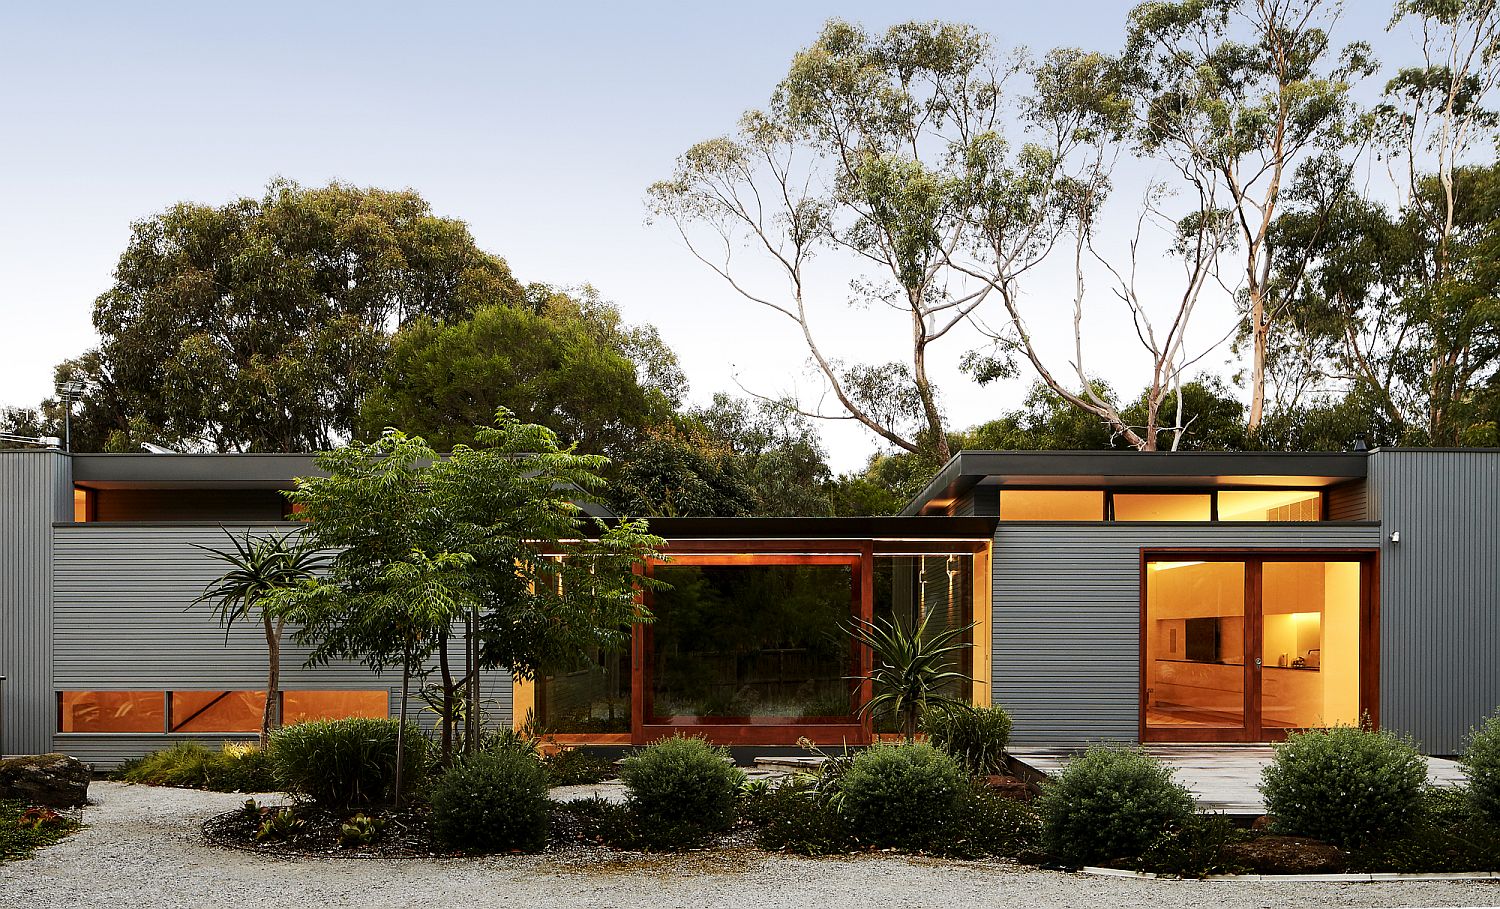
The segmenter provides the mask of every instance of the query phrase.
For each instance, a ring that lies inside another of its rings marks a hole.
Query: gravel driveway
[[[206,846],[197,829],[205,817],[240,805],[245,797],[100,782],[91,791],[98,804],[85,811],[86,828],[31,860],[0,865],[0,907],[22,909],[85,907],[176,909],[183,907],[424,907],[673,907],[745,909],[992,906],[1111,908],[1135,905],[1164,907],[1385,906],[1500,905],[1500,882],[1418,882],[1369,884],[1181,882],[1108,879],[1020,869],[1001,863],[971,863],[880,857],[817,860],[767,855],[749,850],[675,856],[577,860],[542,856],[449,860],[278,859]]]

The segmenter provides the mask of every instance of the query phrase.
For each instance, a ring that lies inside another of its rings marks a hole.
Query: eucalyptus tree
[[[522,678],[583,662],[594,648],[622,643],[631,624],[649,618],[637,601],[638,590],[652,583],[634,572],[663,543],[639,520],[606,525],[587,519],[581,504],[603,494],[605,458],[563,449],[551,429],[523,422],[501,409],[493,426],[476,429],[474,446],[461,445],[441,459],[424,440],[391,428],[373,443],[356,442],[320,455],[317,464],[328,475],[299,479],[289,498],[302,507],[309,540],[335,553],[327,573],[286,594],[286,605],[300,625],[295,637],[313,646],[309,663],[358,658],[377,672],[398,665],[402,674],[401,717],[407,717],[411,674],[437,651],[446,667],[448,641],[457,632],[464,644],[464,676],[443,681],[444,758],[451,757],[452,717],[465,716],[469,748],[478,741],[480,670],[503,668]],[[467,709],[456,708],[459,696],[467,699]]]
[[[972,242],[970,227],[954,214],[968,193],[968,160],[982,150],[1001,155],[1006,81],[1018,70],[1018,61],[999,57],[989,37],[971,26],[938,22],[905,22],[876,36],[849,22],[830,20],[812,45],[797,54],[766,109],[746,112],[735,134],[701,142],[680,156],[672,177],[649,188],[652,215],[673,224],[693,255],[728,283],[736,294],[792,323],[826,392],[839,407],[832,413],[817,402],[797,401],[800,411],[816,418],[856,421],[890,446],[946,460],[949,447],[938,387],[930,375],[930,350],[964,323],[990,292],[988,286],[964,279],[949,263],[949,253]],[[827,345],[828,337],[867,319],[863,310],[896,311],[902,322],[889,335],[906,350],[902,359],[885,362],[840,360]],[[1004,176],[1024,207],[1034,193],[1020,173]],[[1020,271],[1038,252],[1030,250],[1015,263]],[[853,311],[840,317],[841,303]]]
[[[260,732],[260,745],[265,747],[271,732],[281,726],[280,679],[281,647],[287,616],[279,595],[314,578],[328,560],[309,541],[287,534],[254,535],[248,529],[239,537],[225,530],[233,548],[219,549],[193,544],[230,567],[208,585],[193,604],[211,603],[227,635],[237,621],[259,621],[266,641],[268,663],[265,701]]]
[[[1376,69],[1367,45],[1358,41],[1338,49],[1329,35],[1341,5],[1327,0],[1155,0],[1135,6],[1128,18],[1122,84],[1132,101],[1132,134],[1143,154],[1160,159],[1195,182],[1215,179],[1221,187],[1214,204],[1234,229],[1241,279],[1225,288],[1236,295],[1244,313],[1243,335],[1250,349],[1247,431],[1253,438],[1265,418],[1267,403],[1267,358],[1300,271],[1294,267],[1273,283],[1274,251],[1269,238],[1287,183],[1301,167],[1323,167],[1337,181],[1348,182],[1354,156],[1348,150],[1362,142],[1364,122],[1349,95],[1352,85]]]

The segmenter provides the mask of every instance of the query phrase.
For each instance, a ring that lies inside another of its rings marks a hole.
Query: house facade
[[[1067,745],[1093,741],[1272,742],[1294,729],[1368,720],[1411,735],[1430,753],[1456,753],[1466,730],[1500,703],[1500,450],[1388,450],[1336,453],[960,452],[900,516],[856,518],[658,518],[651,529],[667,539],[669,560],[646,568],[667,586],[646,596],[655,621],[633,628],[629,646],[530,683],[492,672],[481,688],[492,722],[534,723],[566,743],[634,745],[680,730],[732,745],[786,746],[803,737],[831,745],[866,742],[881,730],[863,713],[871,655],[849,637],[850,620],[886,617],[960,630],[970,644],[959,666],[972,681],[952,693],[1011,710],[1018,744]],[[210,742],[254,735],[263,702],[264,646],[257,628],[222,629],[195,599],[221,569],[200,547],[224,545],[224,531],[296,531],[280,491],[317,470],[310,455],[65,454],[57,451],[0,451],[0,753],[64,751],[106,766],[186,737]],[[305,669],[305,653],[288,645],[282,662],[283,709],[288,719],[393,713],[398,681],[348,663]]]

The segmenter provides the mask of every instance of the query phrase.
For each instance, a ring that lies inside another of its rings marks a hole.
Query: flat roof
[[[938,501],[944,505],[981,485],[1026,487],[1051,486],[1202,486],[1326,486],[1366,477],[1368,452],[1234,452],[1101,450],[1075,451],[964,451],[956,453],[934,478],[903,510],[904,515],[918,515]]]
[[[80,453],[71,455],[73,480],[76,485],[99,488],[211,488],[272,489],[291,488],[296,477],[325,475],[316,467],[314,454],[252,453]]]
[[[989,540],[993,538],[997,519],[993,517],[906,516],[799,517],[648,517],[650,532],[670,540],[857,540],[906,540],[910,541]]]

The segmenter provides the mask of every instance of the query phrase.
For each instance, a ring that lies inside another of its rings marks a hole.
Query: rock
[[[1224,849],[1225,858],[1232,863],[1243,866],[1256,873],[1271,874],[1312,874],[1341,872],[1344,867],[1344,855],[1337,847],[1319,841],[1296,837],[1266,835],[1253,837],[1243,842],[1227,845]]]
[[[1017,777],[1009,775],[993,775],[986,778],[985,782],[988,787],[997,794],[1007,798],[1019,801],[1030,801],[1035,794],[1025,782]]]
[[[45,754],[0,760],[0,799],[17,800],[24,804],[52,807],[78,807],[86,804],[91,767],[76,759],[60,753]]]

